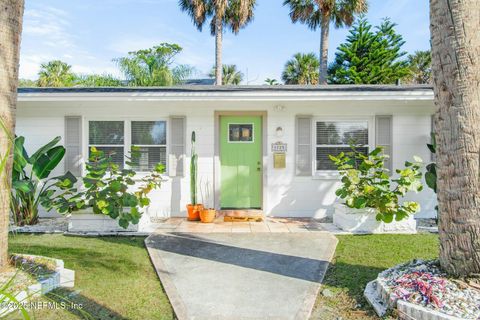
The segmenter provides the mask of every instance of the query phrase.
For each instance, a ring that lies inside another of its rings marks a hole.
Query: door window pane
[[[229,142],[252,142],[254,141],[253,130],[253,124],[229,124]]]

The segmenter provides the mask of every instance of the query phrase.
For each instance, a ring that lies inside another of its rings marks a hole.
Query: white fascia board
[[[240,93],[236,92],[182,92],[178,93],[166,92],[130,92],[78,93],[22,93],[18,94],[18,101],[27,101],[31,102],[40,101],[160,101],[158,100],[167,101],[330,101],[334,100],[345,101],[381,101],[410,100],[433,101],[434,96],[432,90],[417,90],[413,91],[360,91],[356,92],[346,91],[327,92],[329,91],[313,92],[244,92]]]

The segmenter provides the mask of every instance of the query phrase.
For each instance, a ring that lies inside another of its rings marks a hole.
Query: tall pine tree
[[[402,36],[395,32],[395,24],[388,19],[384,19],[380,26],[374,28],[365,18],[361,18],[354,25],[350,31],[346,41],[338,47],[335,56],[335,61],[329,66],[329,82],[335,84],[392,84],[409,74],[408,64],[403,58],[406,54],[401,48],[405,42]]]

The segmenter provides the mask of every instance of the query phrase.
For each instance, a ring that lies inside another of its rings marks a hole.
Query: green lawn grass
[[[55,290],[53,295],[49,295],[49,299],[60,301],[65,298],[70,302],[83,304],[83,314],[74,310],[31,310],[32,315],[37,319],[79,319],[88,318],[88,314],[94,319],[174,319],[172,309],[154,270],[144,246],[144,238],[118,238],[109,237],[93,238],[71,237],[60,235],[14,235],[9,237],[9,252],[26,253],[47,256],[64,260],[66,268],[74,269],[76,273],[74,290]]]
[[[76,281],[74,290],[57,290],[48,298],[62,301],[57,295],[65,297],[70,301],[83,304],[83,311],[89,314],[95,319],[174,319],[173,311],[151,264],[142,238],[114,238],[110,237],[94,238],[68,237],[61,235],[16,235],[10,237],[10,252],[37,254],[62,259],[67,267],[76,271]],[[438,253],[438,235],[420,234],[418,235],[388,235],[338,236],[339,240],[333,263],[327,273],[322,290],[326,288],[333,293],[333,297],[325,297],[320,293],[311,319],[376,319],[375,315],[362,296],[366,283],[374,279],[379,272],[394,265],[416,258],[436,258]],[[70,310],[43,310],[33,312],[36,319],[81,319],[86,317],[80,313]]]
[[[363,290],[368,282],[375,279],[378,273],[397,264],[409,261],[415,258],[432,259],[438,257],[438,236],[433,234],[419,234],[417,235],[381,235],[337,236],[339,240],[334,259],[324,279],[324,285],[321,290],[328,289],[333,293],[333,297],[327,297],[321,294],[318,296],[312,319],[373,319],[377,318],[363,297]]]

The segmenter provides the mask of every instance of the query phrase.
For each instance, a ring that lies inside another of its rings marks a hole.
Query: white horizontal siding
[[[154,191],[151,196],[152,202],[147,214],[142,218],[141,225],[148,225],[151,217],[185,216],[185,205],[190,201],[189,188],[190,136],[193,129],[197,134],[196,150],[199,156],[199,180],[213,184],[214,180],[214,145],[215,111],[267,111],[267,137],[268,161],[266,169],[267,181],[264,192],[267,202],[266,213],[273,216],[307,216],[319,218],[332,214],[332,204],[337,200],[334,193],[339,181],[295,176],[295,115],[308,114],[318,118],[343,116],[372,118],[376,115],[393,114],[393,146],[394,168],[402,167],[404,161],[417,155],[428,161],[429,155],[425,144],[429,141],[430,127],[430,116],[434,111],[433,101],[286,101],[282,102],[262,101],[174,101],[154,101],[54,102],[42,102],[20,101],[18,106],[17,125],[17,134],[26,135],[28,149],[33,149],[47,142],[57,135],[64,136],[64,115],[79,115],[90,118],[108,118],[112,116],[133,119],[137,118],[162,119],[175,115],[186,115],[187,146],[186,173],[184,178],[167,179],[160,190]],[[288,148],[285,169],[274,169],[270,145],[278,141],[287,142]],[[411,198],[421,201],[423,216],[430,216],[435,205],[434,195],[427,190]],[[280,125],[284,130],[284,135],[281,139],[276,136],[276,129]],[[283,111],[276,111],[278,105],[284,106]],[[63,163],[59,168],[63,171]]]
[[[64,121],[64,117],[56,115],[53,112],[47,115],[43,114],[24,116],[21,115],[21,110],[19,110],[17,115],[15,133],[18,136],[25,136],[25,148],[30,156],[41,147],[52,140],[57,136],[63,137],[59,144],[64,146],[64,140],[63,142],[65,132]],[[50,177],[58,176],[63,174],[65,170],[65,166],[63,160],[51,173]],[[54,212],[47,213],[43,208],[40,208],[40,215],[49,217],[58,215]]]

